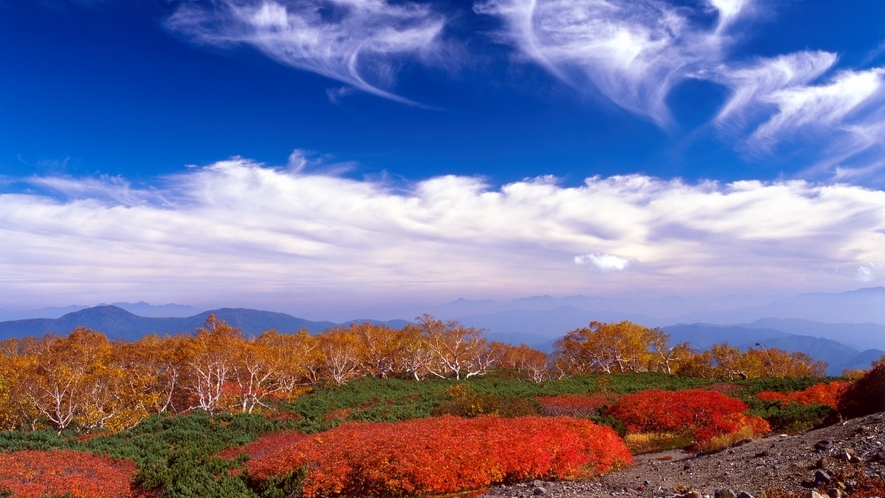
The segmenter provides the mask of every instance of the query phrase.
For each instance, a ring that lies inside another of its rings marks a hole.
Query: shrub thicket
[[[446,391],[450,399],[437,406],[432,413],[434,416],[451,415],[462,417],[474,417],[482,415],[492,415],[510,418],[525,416],[536,416],[541,414],[541,409],[537,402],[521,397],[512,397],[508,398],[494,393],[486,393],[482,394],[474,392],[468,384],[457,384],[449,387]]]
[[[695,442],[694,448],[703,451],[712,449],[709,445],[717,438],[733,434],[743,434],[749,437],[754,435],[766,433],[770,430],[768,424],[760,418],[745,414],[749,409],[748,405],[739,400],[712,390],[665,391],[657,389],[651,389],[645,391],[620,397],[607,411],[608,415],[621,421],[625,426],[628,433],[690,433]]]
[[[332,430],[297,440],[272,452],[250,460],[247,464],[249,478],[257,483],[266,483],[306,468],[302,490],[305,497],[325,496],[398,497],[450,493],[479,489],[497,483],[536,479],[568,479],[600,474],[631,462],[632,457],[621,439],[610,429],[585,420],[566,417],[524,417],[511,419],[496,417],[461,418],[446,416],[398,423],[349,423]]]
[[[803,390],[790,392],[764,391],[756,394],[757,398],[763,401],[776,402],[780,403],[782,406],[791,403],[795,403],[801,405],[813,405],[811,404],[823,405],[836,408],[839,396],[852,384],[850,382],[840,381],[832,381],[834,382],[814,384]]]
[[[125,460],[118,460],[70,450],[26,450],[8,453],[0,453],[0,489],[15,497],[32,498],[54,495],[62,495],[74,498],[117,498],[131,496],[130,486],[136,470],[135,462]]]

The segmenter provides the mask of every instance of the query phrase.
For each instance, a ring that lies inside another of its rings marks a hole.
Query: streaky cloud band
[[[445,18],[424,4],[406,3],[389,3],[383,0],[216,0],[207,5],[203,2],[185,1],[167,21],[169,28],[184,34],[197,43],[222,47],[238,44],[249,45],[282,64],[328,77],[365,92],[410,105],[414,102],[388,90],[394,79],[397,63],[405,58],[430,58],[439,46],[439,37],[446,22]]]
[[[885,279],[885,268],[872,262],[885,261],[885,192],[846,184],[815,184],[803,181],[721,183],[709,181],[694,184],[639,175],[588,178],[581,186],[565,187],[547,176],[493,187],[476,177],[448,176],[432,178],[394,189],[384,183],[308,173],[301,167],[271,168],[240,157],[166,177],[160,186],[139,189],[117,178],[34,178],[21,180],[58,193],[0,193],[0,236],[5,241],[0,271],[0,293],[25,299],[49,292],[67,296],[116,295],[126,299],[125,289],[149,289],[168,300],[253,295],[280,300],[306,295],[361,295],[364,299],[456,295],[468,287],[480,292],[518,296],[536,292],[615,293],[728,293],[767,288],[798,289],[812,281],[817,289]],[[576,263],[594,271],[575,271]]]

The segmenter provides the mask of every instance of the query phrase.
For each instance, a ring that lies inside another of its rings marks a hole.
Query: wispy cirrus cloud
[[[200,44],[223,47],[239,44],[251,46],[280,63],[330,78],[365,92],[404,103],[413,103],[389,90],[399,65],[409,59],[430,59],[440,46],[440,34],[446,22],[445,17],[424,4],[378,0],[215,0],[209,3],[186,0],[168,20],[168,26]]]
[[[715,119],[716,126],[746,134],[740,146],[754,153],[768,154],[781,144],[800,145],[805,149],[815,151],[817,164],[810,165],[806,173],[828,171],[834,179],[843,180],[867,176],[882,168],[875,159],[860,157],[869,150],[882,150],[885,145],[882,133],[885,129],[885,69],[881,67],[859,70],[846,69],[829,75],[837,60],[836,54],[825,52],[800,52],[783,56],[758,60],[748,65],[733,67],[722,66],[711,74],[711,78],[732,89],[732,94]]]
[[[641,2],[625,2],[610,0],[593,0],[582,2],[566,0],[484,0],[473,4],[476,12],[497,17],[503,21],[504,29],[497,35],[501,40],[513,44],[521,55],[542,65],[559,78],[578,88],[590,86],[619,106],[635,114],[646,116],[662,126],[670,126],[672,119],[665,101],[672,88],[679,82],[703,72],[721,61],[724,49],[730,42],[727,28],[752,9],[750,0],[713,0],[696,8],[690,8],[663,1]]]
[[[61,193],[68,199],[80,199],[87,198],[100,201],[106,201],[125,206],[131,206],[149,203],[163,203],[161,193],[150,189],[133,188],[130,182],[118,176],[103,175],[95,178],[76,178],[69,176],[36,176],[26,179],[26,183],[50,192]]]
[[[720,110],[715,119],[721,125],[731,120],[745,118],[748,112],[759,111],[759,107],[765,105],[771,106],[771,96],[778,92],[807,85],[830,69],[837,62],[837,54],[820,51],[815,52],[805,51],[772,58],[757,60],[750,64],[731,68],[723,66],[711,72],[709,77],[731,89],[733,93]]]
[[[763,100],[775,104],[779,111],[753,132],[750,140],[762,142],[774,140],[802,129],[813,128],[828,130],[837,127],[849,131],[852,124],[868,125],[864,115],[858,115],[869,109],[872,100],[882,96],[885,85],[883,78],[885,68],[876,68],[863,71],[844,71],[838,74],[827,84],[815,86],[797,86],[780,89],[767,95]],[[882,105],[881,101],[875,105]]]
[[[869,151],[885,152],[885,143],[880,132],[885,124],[883,97],[883,68],[844,68],[834,74],[839,56],[829,51],[804,51],[740,62],[734,60],[730,52],[738,35],[734,24],[752,19],[759,6],[751,0],[708,0],[694,4],[665,0],[641,2],[546,0],[477,0],[474,11],[500,19],[504,27],[494,34],[498,41],[514,46],[519,57],[545,67],[551,74],[579,89],[591,88],[621,108],[668,128],[675,124],[666,100],[677,85],[689,79],[710,81],[728,87],[730,94],[712,122],[737,149],[756,155],[769,155],[782,145],[817,153],[806,172],[820,178],[822,171],[831,178],[866,175],[872,166],[878,176],[878,162]]]
[[[785,182],[687,183],[638,175],[588,179],[582,186],[564,187],[548,176],[494,187],[475,177],[441,176],[404,186],[311,173],[297,167],[273,168],[236,158],[168,177],[150,190],[113,179],[22,179],[53,193],[0,193],[0,236],[5,244],[0,260],[0,295],[33,303],[48,295],[62,302],[99,302],[114,299],[162,299],[204,305],[260,303],[278,308],[352,301],[424,300],[437,302],[471,292],[492,297],[516,297],[535,293],[650,294],[726,294],[778,287],[783,290],[844,289],[855,283],[863,266],[865,282],[885,278],[870,262],[885,261],[885,192],[846,185],[817,185],[800,181]],[[595,271],[575,271],[576,263]]]

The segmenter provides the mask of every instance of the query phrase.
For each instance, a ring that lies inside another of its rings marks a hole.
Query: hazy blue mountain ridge
[[[689,342],[695,350],[702,351],[709,349],[712,345],[727,342],[732,346],[745,350],[750,347],[761,347],[781,349],[790,352],[801,352],[828,364],[827,374],[837,376],[847,369],[853,370],[869,368],[871,361],[885,355],[885,349],[868,349],[863,351],[835,340],[807,335],[799,335],[772,328],[755,328],[744,325],[732,325],[728,326],[712,324],[694,323],[663,327],[663,331],[670,335],[670,343]]]
[[[0,322],[0,339],[11,337],[40,336],[50,333],[67,334],[78,326],[84,326],[103,333],[111,339],[133,341],[150,334],[170,334],[189,333],[202,326],[211,313],[235,327],[239,327],[245,335],[256,335],[270,329],[275,329],[280,332],[294,332],[303,328],[315,333],[336,326],[331,322],[316,322],[293,317],[287,314],[254,310],[226,308],[204,312],[188,317],[174,317],[160,318],[139,316],[115,306],[108,305],[91,308],[70,313],[57,319],[34,319]]]

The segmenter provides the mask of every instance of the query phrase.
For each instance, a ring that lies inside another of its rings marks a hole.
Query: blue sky
[[[0,296],[0,309],[121,301],[177,302],[199,306],[246,306],[289,311],[371,307],[397,301],[432,304],[460,297],[504,299],[536,294],[633,296],[759,294],[835,291],[883,284],[885,271],[885,3],[861,0],[846,4],[824,0],[754,1],[481,0],[460,2],[356,0],[0,0]]]

